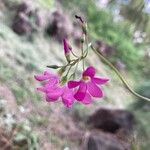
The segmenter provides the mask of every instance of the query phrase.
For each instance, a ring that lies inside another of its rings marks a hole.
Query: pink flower
[[[92,67],[89,67],[84,71],[82,75],[82,79],[79,81],[70,81],[68,82],[68,86],[70,89],[75,88],[79,86],[79,88],[77,89],[75,94],[74,97],[76,100],[80,101],[85,104],[90,104],[91,102],[91,97],[99,97],[99,98],[103,97],[103,93],[101,89],[98,85],[98,84],[101,85],[106,83],[110,79],[102,78],[95,77],[95,72],[96,74],[95,68],[91,66]]]
[[[70,107],[73,105],[75,99],[74,99],[73,95],[73,91],[66,86],[61,87],[58,85],[54,87],[52,87],[50,88],[45,91],[46,95],[46,99],[48,102],[52,102],[56,101],[60,98],[61,98],[64,105],[69,108]]]
[[[64,86],[63,90],[63,94],[61,95],[62,99],[63,102],[66,107],[70,108],[73,104],[75,100],[74,98],[74,94],[73,90],[68,88],[68,86]]]
[[[60,99],[61,97],[63,104],[67,107],[71,107],[73,105],[75,98],[74,100],[73,94],[74,94],[71,88],[70,90],[66,85],[62,86],[59,83],[60,80],[58,76],[50,73],[51,72],[45,71],[43,74],[39,75],[35,75],[35,79],[39,81],[46,81],[42,87],[37,88],[37,90],[38,90],[45,93],[46,97],[46,101],[50,102],[54,102]]]

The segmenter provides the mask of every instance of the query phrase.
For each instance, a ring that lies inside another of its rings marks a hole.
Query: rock
[[[28,3],[24,1],[25,2],[23,2],[17,6],[17,12],[15,13],[19,14],[21,12],[28,15],[32,12],[32,8],[31,7]]]
[[[63,12],[56,10],[58,11],[53,12],[49,17],[49,21],[46,31],[47,34],[54,37],[55,38],[60,42],[65,38],[66,38],[70,35],[71,35],[73,29],[72,24],[72,23],[67,15],[63,14]]]
[[[114,135],[110,133],[106,133],[95,130],[96,131],[90,131],[89,135],[86,137],[83,148],[85,150],[130,150],[130,144],[129,144],[126,142],[121,140]]]
[[[12,26],[14,32],[20,35],[23,35],[29,33],[27,34],[31,34],[32,30],[32,27],[29,21],[27,16],[22,13],[20,13],[19,15],[18,13],[18,18],[15,19]]]
[[[93,128],[99,129],[105,132],[113,133],[117,133],[120,130],[122,130],[124,135],[128,134],[131,130],[132,132],[134,121],[134,116],[129,112],[125,110],[115,109],[110,110],[112,109],[101,108],[92,115],[90,116],[88,120],[88,124]]]
[[[29,5],[32,5],[26,2],[22,2],[22,3],[16,6],[16,14],[13,20],[12,27],[13,31],[20,35],[24,35],[26,34],[30,35],[32,32],[37,31],[40,26],[41,19],[38,12],[38,9],[34,9]]]
[[[84,138],[82,142],[82,149],[85,150],[130,150],[131,148],[131,144],[130,140],[131,138],[130,136],[132,132],[131,132],[133,129],[134,120],[134,116],[129,112],[125,110],[116,109],[100,108],[100,109],[95,112],[95,113],[91,115],[87,121],[87,125],[88,124],[90,128],[84,133]]]

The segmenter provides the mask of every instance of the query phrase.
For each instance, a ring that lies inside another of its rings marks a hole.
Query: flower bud
[[[75,15],[76,20],[77,18],[81,23],[85,23],[84,22],[82,18],[83,17],[81,17],[77,15]]]
[[[46,67],[50,68],[55,69],[61,68],[59,66],[55,65],[50,65]]]
[[[63,40],[64,50],[65,56],[68,62],[70,62],[70,54],[71,48],[66,39]]]
[[[86,36],[87,32],[87,23],[83,20],[81,16],[75,15],[75,18],[79,20],[81,24],[82,28],[83,35],[84,33]]]

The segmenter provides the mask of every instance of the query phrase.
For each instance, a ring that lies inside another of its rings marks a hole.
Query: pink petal
[[[49,86],[47,87],[53,86],[59,83],[59,79],[56,77],[51,77],[48,81],[46,85]]]
[[[70,108],[73,104],[75,99],[74,99],[73,95],[71,95],[67,94],[63,96],[62,99],[63,102],[66,107]]]
[[[87,88],[90,94],[94,97],[103,97],[103,95],[102,91],[96,84],[92,82],[88,82],[87,84]]]
[[[104,84],[108,82],[110,80],[106,78],[102,78],[94,77],[93,79],[92,77],[92,82],[96,83],[97,84]]]
[[[54,76],[56,76],[48,71],[44,71],[44,75]]]
[[[72,106],[75,100],[73,96],[73,91],[70,89],[66,87],[62,96],[62,100],[65,106],[69,108]]]
[[[49,80],[48,83],[50,84],[54,84],[59,82],[60,78],[59,76],[51,73],[47,71],[46,72],[45,70],[44,75],[49,76]]]
[[[58,79],[59,79],[59,76],[56,74],[54,74],[48,71],[44,71],[44,75],[46,75],[53,78]]]
[[[83,82],[81,82],[78,90],[74,96],[75,99],[79,101],[81,101],[85,98],[86,90],[87,92],[87,87],[85,83]]]
[[[66,39],[63,40],[64,50],[65,54],[66,54],[70,52],[70,48],[68,43]]]
[[[81,102],[86,105],[91,103],[92,102],[91,97],[87,92],[85,96],[85,97]]]
[[[48,86],[38,87],[37,90],[45,93],[50,93],[48,92],[54,91],[54,87],[56,86],[50,86],[46,85]]]
[[[58,100],[59,99],[55,99],[49,98],[46,94],[46,101],[49,102],[54,102]]]
[[[34,78],[39,81],[43,81],[49,79],[51,77],[48,75],[35,75]]]
[[[46,90],[44,86],[42,87],[38,87],[37,90],[42,92],[46,93]]]
[[[52,91],[58,87],[59,86],[55,83],[57,83],[55,79],[52,79],[50,80],[44,85],[42,87],[38,87],[37,90],[42,92],[47,93]]]
[[[74,88],[80,85],[81,81],[69,81],[68,84],[68,88]]]
[[[41,81],[47,80],[53,78],[57,79],[57,81],[59,77],[56,75],[49,73],[51,72],[45,71],[43,74],[37,75],[34,76],[36,80]]]
[[[62,95],[63,92],[63,89],[59,88],[51,90],[48,94],[47,92],[47,97],[50,101],[53,100],[51,101],[56,100]]]
[[[94,67],[91,66],[89,67],[83,72],[83,76],[88,76],[92,78],[94,77],[95,73],[96,72]]]

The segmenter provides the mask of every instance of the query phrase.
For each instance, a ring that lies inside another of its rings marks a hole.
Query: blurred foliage
[[[150,146],[150,133],[149,135],[150,131],[150,118],[149,120],[150,114],[150,102],[142,100],[143,99],[139,99],[131,105],[129,107],[131,111],[133,111],[137,119],[137,128],[138,130],[136,131],[139,131],[138,136],[138,140],[141,141],[140,144],[142,149],[144,150],[148,150]],[[137,90],[138,93],[149,98],[150,98],[150,81],[149,81],[147,82],[146,82],[139,86],[139,88]]]
[[[150,98],[150,81],[146,81],[148,82],[145,82],[141,85],[140,86],[137,90],[137,92],[146,97]],[[133,106],[134,110],[136,109],[140,109],[149,110],[150,108],[150,103],[148,101],[140,100],[136,102]]]
[[[54,4],[54,0],[38,0],[41,5],[47,8],[51,8]]]
[[[17,4],[18,4],[23,0],[2,0],[2,4],[3,2],[8,8],[12,8],[13,7]]]
[[[14,144],[15,142],[14,147],[15,145],[17,150],[17,148],[20,149],[21,147],[21,150],[27,150],[25,149],[32,150],[38,150],[39,148],[39,144],[37,143],[39,143],[38,139],[39,141],[37,134],[33,132],[31,128],[27,123],[23,123],[23,124],[18,125],[17,130],[19,131],[16,135],[14,139]]]
[[[135,45],[133,42],[133,31],[126,23],[121,20],[116,21],[114,18],[115,18],[111,12],[105,9],[104,9],[97,7],[94,1],[89,0],[85,2],[77,0],[74,0],[70,2],[69,0],[64,0],[66,1],[61,3],[68,6],[70,8],[74,5],[81,7],[81,11],[83,11],[87,18],[88,23],[90,32],[89,33],[94,40],[100,40],[105,42],[109,45],[113,47],[115,52],[114,56],[112,56],[111,61],[114,62],[118,58],[124,63],[126,64],[128,69],[132,70],[141,69],[142,66],[143,68],[144,63],[141,63],[143,59],[143,53],[141,49],[143,49],[143,45]]]
[[[20,121],[18,124],[18,120],[17,120],[15,115],[12,114],[10,110],[8,112],[7,107],[9,101],[0,98],[0,133],[1,135],[0,144],[2,144],[0,148],[5,149],[5,145],[7,146],[10,141],[10,148],[8,149],[19,150],[38,150],[39,148],[39,140],[37,135],[34,131],[33,133],[30,122],[26,119],[25,121]],[[5,138],[5,141],[2,145],[3,138]],[[2,129],[3,126],[3,131]]]
[[[110,0],[109,2],[109,6],[110,5],[116,8],[116,6],[120,8],[118,8],[119,10],[121,15],[130,22],[130,24],[134,25],[135,30],[141,30],[142,32],[146,32],[147,35],[145,39],[146,42],[150,42],[150,13],[148,9],[149,5],[148,7],[149,0],[129,0],[131,1],[127,0],[122,0],[124,1],[116,0]]]
[[[88,22],[90,23],[89,25],[91,32],[91,33],[96,39],[100,39],[104,41],[108,44],[114,47],[115,53],[114,57],[113,55],[113,60],[116,60],[118,57],[124,63],[128,66],[129,69],[135,69],[140,66],[139,62],[141,58],[140,52],[140,49],[134,45],[132,39],[132,35],[127,27],[124,26],[124,24],[114,22],[113,17],[110,13],[105,11],[106,10],[93,9],[91,6],[88,11],[89,17]]]

